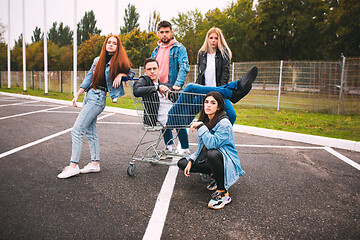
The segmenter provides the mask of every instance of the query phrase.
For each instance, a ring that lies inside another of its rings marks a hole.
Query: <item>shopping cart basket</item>
[[[178,141],[177,134],[165,144],[161,144],[165,130],[170,129],[180,129],[189,128],[194,118],[199,112],[201,109],[205,94],[199,94],[170,91],[166,93],[167,98],[162,98],[158,93],[141,97],[135,97],[133,93],[133,85],[136,80],[134,81],[129,81],[129,85],[136,110],[140,123],[144,132],[133,152],[131,158],[130,165],[127,169],[127,173],[129,176],[133,176],[135,172],[135,162],[139,161],[151,163],[153,165],[161,164],[168,165],[175,165],[177,160],[183,157],[178,151],[168,151],[166,147],[170,142],[174,142],[175,146]]]

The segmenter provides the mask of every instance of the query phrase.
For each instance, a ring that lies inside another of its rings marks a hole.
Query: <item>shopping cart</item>
[[[133,176],[135,172],[135,162],[139,161],[151,163],[153,165],[161,164],[166,165],[176,165],[177,160],[184,156],[175,149],[172,151],[168,151],[167,146],[173,141],[175,147],[179,140],[177,131],[173,138],[163,145],[163,136],[166,129],[182,129],[189,128],[194,118],[199,112],[201,109],[205,94],[199,94],[168,91],[165,98],[163,98],[159,95],[156,96],[155,94],[141,97],[134,97],[133,90],[134,81],[129,81],[129,86],[138,117],[141,125],[144,132],[133,152],[131,158],[130,165],[127,169],[127,173],[129,176]]]

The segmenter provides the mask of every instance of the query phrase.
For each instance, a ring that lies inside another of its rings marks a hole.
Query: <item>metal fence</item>
[[[230,71],[231,81],[239,79],[251,66],[256,65],[258,68],[258,76],[250,93],[242,100],[237,104],[242,105],[272,107],[279,109],[284,108],[300,109],[308,111],[341,114],[360,115],[360,58],[343,58],[342,61],[284,61],[262,62],[244,62],[232,63]],[[71,93],[73,90],[73,75],[71,71],[49,71],[48,82],[49,91]],[[27,88],[36,89],[44,89],[44,73],[39,71],[27,72]],[[23,77],[22,72],[11,72],[11,87],[23,87]],[[191,65],[189,74],[186,79],[186,84],[195,81],[197,74],[197,65]],[[7,76],[7,72],[3,71],[0,75],[0,87],[8,87]],[[79,87],[87,71],[78,71],[77,76],[77,84]],[[138,78],[143,72],[143,68],[134,69]]]

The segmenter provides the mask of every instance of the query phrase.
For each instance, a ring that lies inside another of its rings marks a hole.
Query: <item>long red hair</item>
[[[106,62],[106,58],[107,54],[106,47],[107,42],[110,37],[113,37],[117,39],[117,47],[115,52],[111,59],[110,68],[110,76],[113,80],[120,73],[128,74],[130,71],[130,60],[129,60],[125,50],[121,42],[121,39],[116,35],[109,35],[105,40],[104,44],[103,44],[99,59],[95,67],[92,82],[92,87],[96,88],[96,86],[100,85],[100,84],[105,77]]]

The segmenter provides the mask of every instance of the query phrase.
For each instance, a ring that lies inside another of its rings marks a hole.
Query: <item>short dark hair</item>
[[[165,20],[163,21],[161,21],[158,25],[157,31],[158,30],[159,32],[160,28],[162,28],[165,27],[163,28],[170,27],[171,32],[172,31],[172,27],[171,23]]]
[[[146,64],[150,62],[156,62],[158,67],[159,67],[159,64],[157,60],[153,58],[149,58],[145,59],[143,66],[145,70],[146,67]]]

